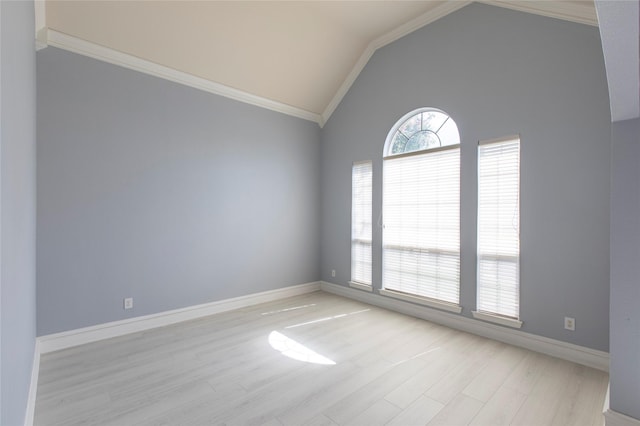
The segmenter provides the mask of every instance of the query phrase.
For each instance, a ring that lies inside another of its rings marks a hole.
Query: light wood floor
[[[43,355],[41,360],[35,417],[36,425],[193,425],[216,424],[315,425],[560,425],[599,426],[604,423],[601,415],[608,379],[606,373],[329,294],[318,292]],[[307,348],[335,365],[323,365],[293,360],[271,346],[269,336],[274,346],[285,345],[300,357]]]

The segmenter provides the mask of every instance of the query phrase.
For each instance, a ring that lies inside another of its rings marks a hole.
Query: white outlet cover
[[[133,307],[133,298],[125,298],[124,301],[124,309],[132,309]]]
[[[575,331],[575,319],[570,317],[565,317],[564,322],[564,328],[571,331]]]

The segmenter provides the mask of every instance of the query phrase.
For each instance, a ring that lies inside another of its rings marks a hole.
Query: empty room
[[[0,6],[0,425],[517,425],[640,426],[640,129],[639,2],[634,0],[520,1],[1,1]]]

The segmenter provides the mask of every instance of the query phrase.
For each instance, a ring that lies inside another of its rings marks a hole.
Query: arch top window
[[[411,112],[399,120],[397,125],[393,127],[387,138],[385,146],[384,155],[386,157],[402,154],[429,150],[452,145],[458,145],[460,141],[457,125],[451,117],[443,111],[433,108],[422,108]]]
[[[420,108],[402,117],[390,131],[384,146],[383,173],[383,225],[382,287],[380,294],[434,307],[457,313],[461,313],[460,300],[460,140],[455,121],[443,111],[431,108]]]

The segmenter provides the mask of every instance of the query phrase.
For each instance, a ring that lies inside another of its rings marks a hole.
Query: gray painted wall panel
[[[35,131],[36,103],[34,34],[34,6],[32,1],[14,2],[1,1],[0,6],[1,55],[0,62],[0,115],[1,119],[0,146],[0,207],[1,211],[0,284],[0,345],[1,351],[0,378],[0,425],[23,425],[28,396],[34,352],[36,320],[36,279],[35,275],[36,235],[36,135]]]
[[[610,365],[610,405],[613,410],[640,420],[640,408],[637,403],[640,392],[640,315],[637,310],[640,305],[640,167],[640,119],[612,123],[612,166],[611,197],[611,264]]]
[[[50,47],[38,53],[38,335],[41,335],[319,280],[319,152],[320,130],[316,124],[234,101]],[[125,297],[134,297],[134,309],[123,311],[122,302]]]
[[[387,133],[400,117],[419,106],[442,108],[456,120],[461,134],[461,303],[466,317],[475,308],[476,184],[476,141],[520,133],[522,142],[521,189],[521,313],[524,331],[601,350],[608,350],[609,282],[609,230],[610,116],[602,49],[596,28],[474,3],[377,51],[322,131],[322,234],[321,279],[346,286],[350,275],[350,173],[352,161],[369,159],[374,161],[374,223],[381,216],[382,150]],[[374,288],[381,287],[381,228],[374,229]],[[577,318],[574,333],[563,329],[564,315]],[[331,269],[338,271],[335,279],[330,276]]]

